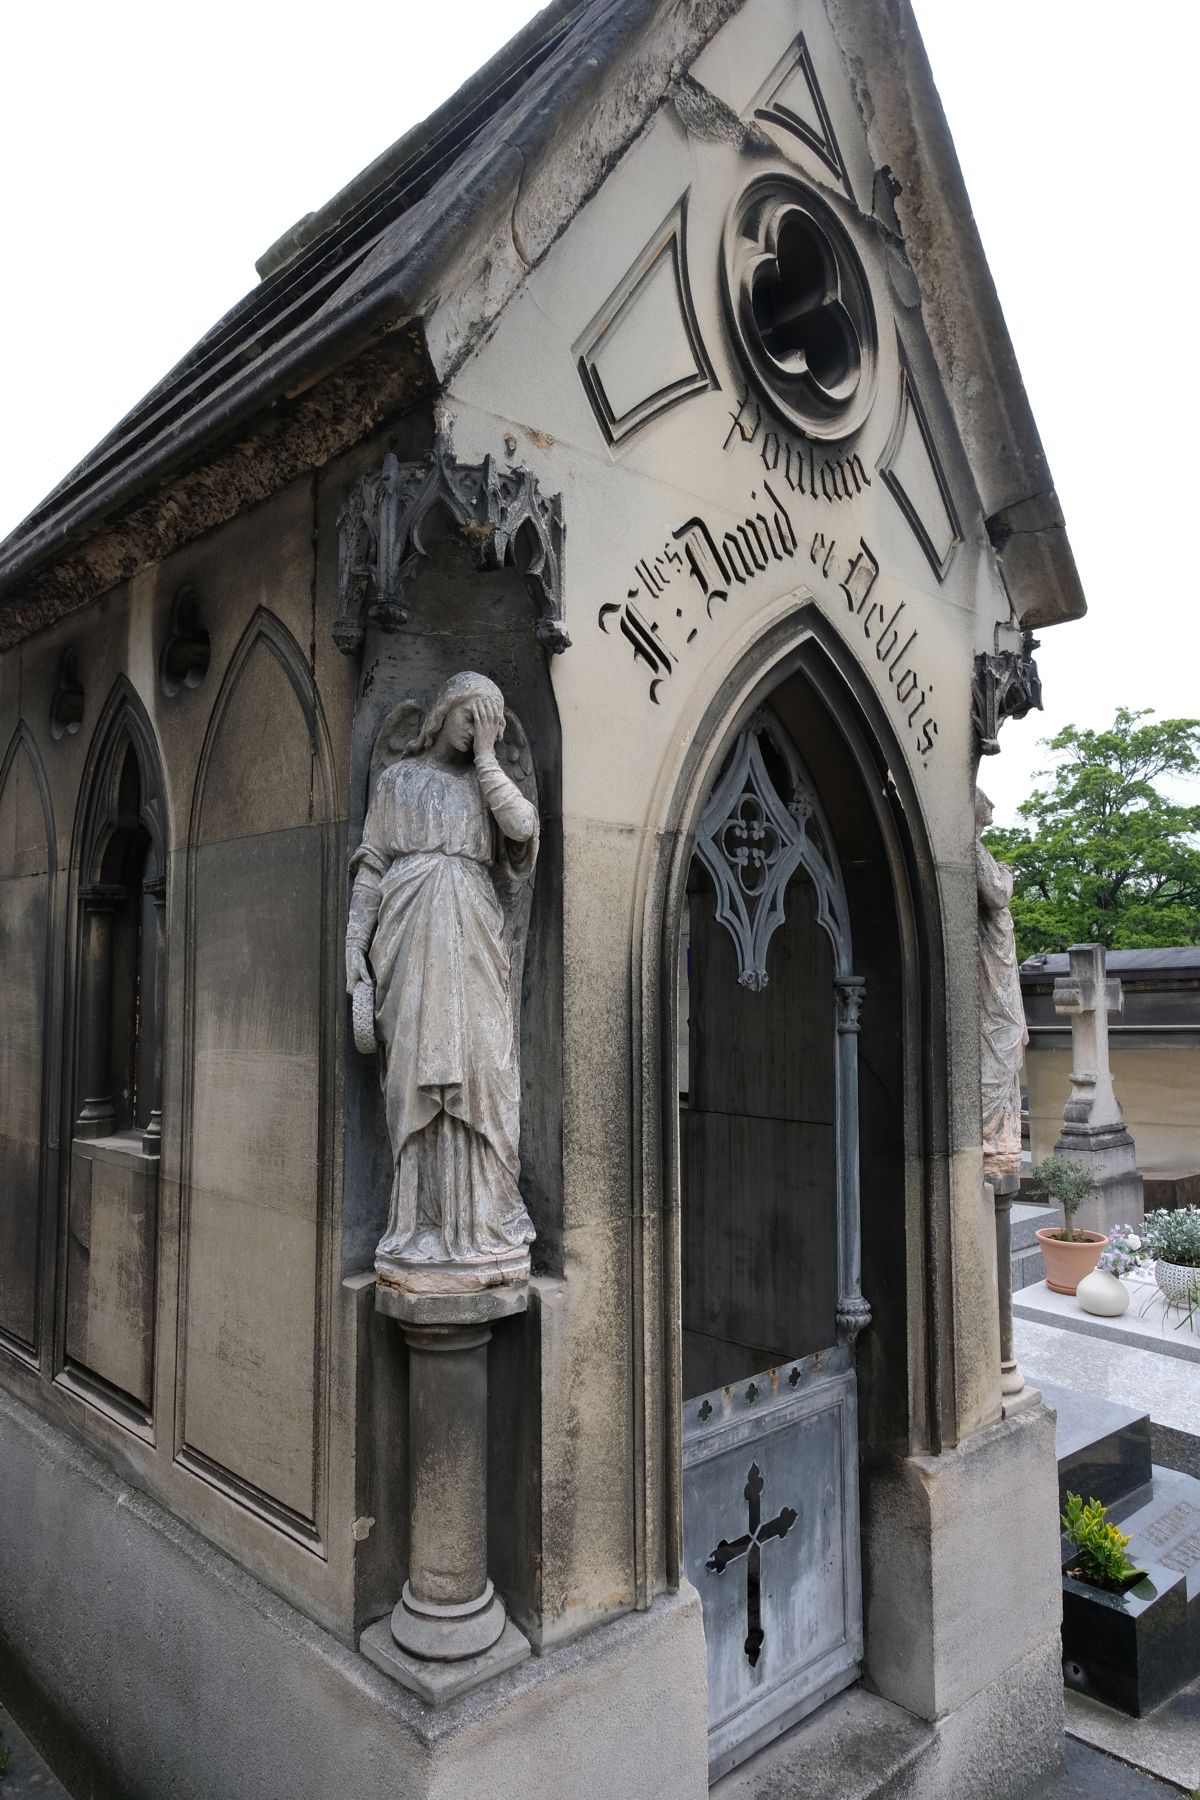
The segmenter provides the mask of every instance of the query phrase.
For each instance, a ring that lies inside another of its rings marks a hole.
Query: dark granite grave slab
[[[1188,1654],[1188,1679],[1200,1678],[1200,1479],[1155,1464],[1152,1497],[1146,1502],[1118,1508],[1114,1516],[1130,1538],[1128,1555],[1140,1566],[1153,1559],[1162,1567],[1184,1576],[1189,1635]]]
[[[1107,1593],[1063,1574],[1063,1681],[1069,1687],[1139,1718],[1187,1685],[1193,1674],[1186,1575],[1151,1562],[1143,1579],[1122,1594]]]
[[[1133,1507],[1120,1509],[1116,1515],[1123,1531],[1131,1536],[1129,1556],[1137,1562],[1152,1560],[1173,1571],[1184,1574],[1200,1587],[1200,1480],[1186,1474],[1155,1466],[1152,1497]]]
[[[1065,1509],[1067,1491],[1079,1493],[1085,1501],[1094,1497],[1109,1507],[1146,1498],[1152,1475],[1151,1427],[1148,1413],[1054,1384],[1038,1382],[1043,1398],[1057,1413],[1056,1442],[1059,1478],[1060,1508]]]

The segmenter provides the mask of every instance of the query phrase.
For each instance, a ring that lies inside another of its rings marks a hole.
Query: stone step
[[[1032,1248],[1038,1250],[1035,1232],[1042,1228],[1053,1229],[1062,1228],[1063,1214],[1059,1207],[1022,1202],[1014,1202],[1011,1208],[1011,1248],[1013,1252]]]
[[[857,1685],[841,1693],[709,1788],[710,1800],[822,1800],[835,1793],[839,1800],[901,1800],[912,1791],[914,1768],[934,1747],[934,1728]]]
[[[1094,1497],[1110,1508],[1134,1501],[1148,1489],[1152,1479],[1151,1427],[1149,1413],[1045,1381],[1037,1382],[1046,1403],[1054,1407],[1057,1415],[1056,1444],[1059,1478],[1060,1508],[1065,1508],[1067,1491],[1079,1493],[1085,1500]]]
[[[1044,1281],[1044,1265],[1040,1248],[1036,1244],[1033,1248],[1016,1251],[1012,1257],[1012,1287],[1014,1294],[1039,1281]]]

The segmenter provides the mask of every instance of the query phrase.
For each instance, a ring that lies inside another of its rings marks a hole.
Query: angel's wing
[[[521,1001],[526,943],[529,926],[532,897],[531,876],[538,848],[536,835],[532,843],[518,852],[511,846],[498,857],[494,872],[497,890],[505,915],[505,929],[511,956],[511,996],[515,1041],[520,1055]],[[537,812],[538,797],[533,755],[525,732],[518,717],[506,707],[505,731],[494,748],[498,764]]]
[[[518,717],[511,710],[506,709],[504,734],[496,745],[496,756],[500,767],[519,789],[525,798],[537,809],[538,795],[532,754],[525,731]]]
[[[381,771],[401,756],[407,746],[418,734],[424,712],[419,702],[411,697],[405,697],[389,712],[378,732],[372,754],[370,772],[370,785],[372,793]]]

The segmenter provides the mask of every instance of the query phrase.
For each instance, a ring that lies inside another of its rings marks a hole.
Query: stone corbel
[[[975,659],[973,690],[973,720],[977,752],[981,756],[999,753],[998,731],[1007,718],[1023,718],[1032,710],[1042,708],[1041,683],[1033,653],[1039,644],[1030,632],[1024,632],[1021,651],[1009,650],[978,654]]]
[[[560,496],[544,496],[529,469],[501,469],[490,454],[481,464],[458,466],[448,440],[440,434],[422,462],[403,463],[389,451],[379,469],[360,477],[348,493],[339,517],[339,611],[331,632],[338,648],[349,655],[361,648],[368,620],[387,632],[400,629],[408,620],[407,590],[417,564],[430,553],[423,536],[432,514],[449,520],[472,550],[481,571],[512,567],[520,572],[538,609],[535,634],[551,653],[559,653],[571,645],[562,621],[562,573],[564,529]]]

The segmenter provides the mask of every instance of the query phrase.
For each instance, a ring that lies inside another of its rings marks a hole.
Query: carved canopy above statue
[[[458,466],[447,439],[440,435],[424,462],[403,463],[389,451],[379,469],[360,477],[348,494],[339,517],[339,612],[331,631],[338,648],[349,655],[362,646],[367,618],[388,632],[401,628],[409,618],[407,591],[418,562],[430,552],[425,535],[435,514],[451,522],[474,552],[480,569],[517,568],[540,609],[535,626],[537,637],[554,654],[571,645],[562,623],[562,560],[564,531],[560,496],[544,497],[527,469],[502,469],[490,455],[480,464]]]

